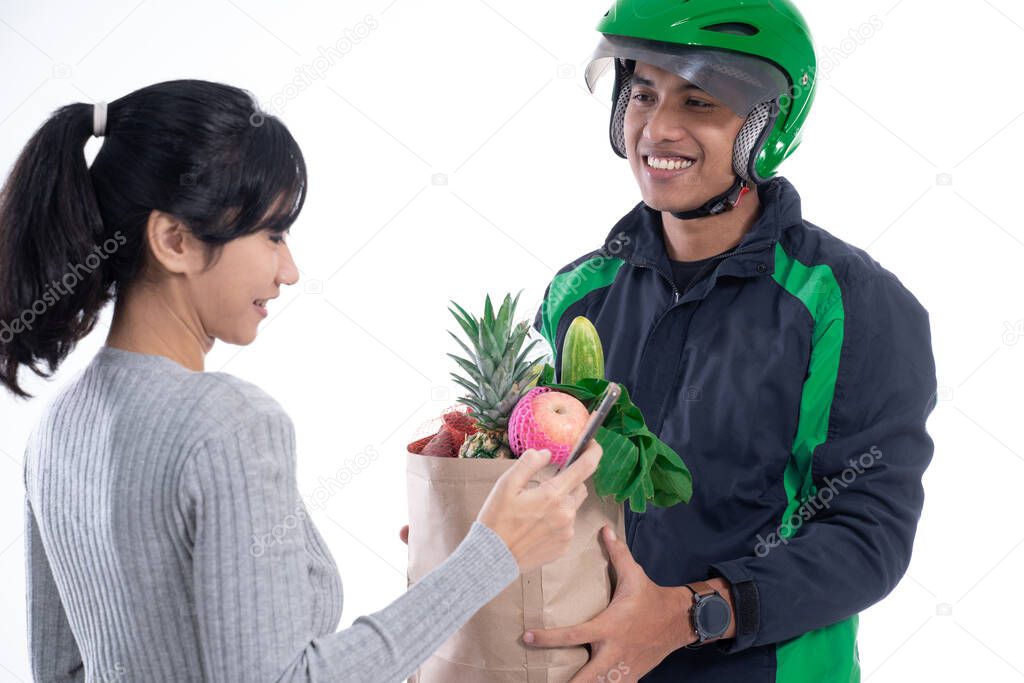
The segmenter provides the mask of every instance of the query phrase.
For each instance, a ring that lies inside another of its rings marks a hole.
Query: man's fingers
[[[601,446],[592,439],[579,458],[566,470],[555,476],[551,481],[562,493],[567,494],[572,491],[579,485],[587,480],[596,470],[603,452]]]
[[[605,526],[602,531],[603,539],[613,565],[620,576],[636,563],[627,544],[614,533],[613,529],[609,526]]]
[[[598,681],[619,681],[634,680],[625,678],[620,664],[625,664],[615,660],[613,655],[598,652],[592,658],[571,680],[570,683],[594,683]]]
[[[595,620],[568,627],[549,629],[535,629],[525,632],[523,638],[524,643],[536,647],[561,647],[588,644],[597,639],[599,630]]]

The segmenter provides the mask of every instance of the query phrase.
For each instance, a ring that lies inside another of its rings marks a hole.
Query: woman
[[[260,112],[251,95],[234,87],[201,81],[173,81],[146,87],[106,105],[73,104],[59,109],[34,135],[16,162],[0,200],[0,381],[18,397],[29,397],[17,381],[20,366],[50,374],[94,325],[104,304],[115,298],[114,318],[105,345],[47,408],[26,453],[29,637],[33,675],[38,681],[396,681],[408,676],[447,638],[519,575],[560,557],[568,547],[576,511],[587,494],[583,481],[595,470],[601,449],[594,444],[572,469],[529,491],[525,484],[551,457],[547,452],[529,452],[497,482],[467,537],[449,559],[389,606],[337,633],[343,593],[335,563],[297,493],[293,424],[277,402],[253,385],[222,372],[203,372],[203,358],[216,340],[249,345],[270,299],[299,278],[285,238],[303,205],[307,177],[301,151],[281,121]],[[91,169],[85,164],[83,145],[91,134],[105,137]]]

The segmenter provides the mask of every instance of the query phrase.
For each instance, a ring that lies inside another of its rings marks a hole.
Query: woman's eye
[[[272,241],[279,244],[284,242],[285,238],[281,235],[273,235],[270,237],[271,241]]]

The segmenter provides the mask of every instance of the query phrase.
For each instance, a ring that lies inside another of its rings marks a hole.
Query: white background
[[[52,110],[71,101],[112,100],[149,83],[187,77],[221,81],[246,88],[281,115],[304,150],[311,178],[309,199],[290,240],[303,280],[283,292],[249,348],[218,344],[207,359],[207,369],[231,372],[263,387],[286,407],[298,429],[300,490],[307,495],[346,468],[359,471],[313,515],[340,564],[346,590],[343,624],[386,605],[405,588],[405,549],[396,536],[405,514],[404,445],[452,401],[448,299],[478,308],[484,294],[524,289],[521,316],[529,317],[556,269],[600,243],[613,223],[640,199],[627,166],[607,146],[607,85],[594,97],[582,86],[582,73],[608,0],[562,3],[517,0],[391,1],[331,3],[134,0],[83,4],[2,0],[0,4],[0,164],[6,173],[24,143]],[[1019,276],[1024,244],[1015,177],[1024,140],[1018,66],[1024,59],[1024,9],[1009,0],[938,3],[927,0],[802,1],[817,43],[823,77],[801,149],[781,168],[803,197],[804,217],[869,252],[903,281],[930,312],[941,399],[928,424],[937,448],[925,480],[927,498],[909,573],[889,597],[863,614],[859,639],[865,680],[1017,680],[1024,677],[1024,648],[1020,648],[1024,533],[1020,504],[1024,472],[1020,385],[1024,363],[1024,313]],[[97,328],[49,383],[24,375],[35,400],[25,403],[0,395],[0,681],[28,681],[25,622],[22,456],[26,440],[49,396],[89,361],[107,332]],[[362,35],[305,89],[281,100],[285,87],[331,45]],[[378,456],[357,463],[370,447]]]

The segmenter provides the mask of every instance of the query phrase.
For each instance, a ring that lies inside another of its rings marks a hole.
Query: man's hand
[[[692,592],[684,586],[663,587],[653,583],[632,556],[624,541],[617,538],[609,526],[603,529],[604,541],[617,574],[618,580],[614,596],[608,607],[588,622],[564,628],[531,630],[524,634],[524,643],[538,647],[561,647],[591,644],[591,659],[572,679],[570,683],[580,683],[606,680],[635,681],[656,667],[667,655],[697,639],[689,620],[689,613],[693,600]],[[728,586],[722,587],[722,579],[711,579],[710,583],[732,604]],[[731,637],[736,625],[732,624],[724,637]]]

